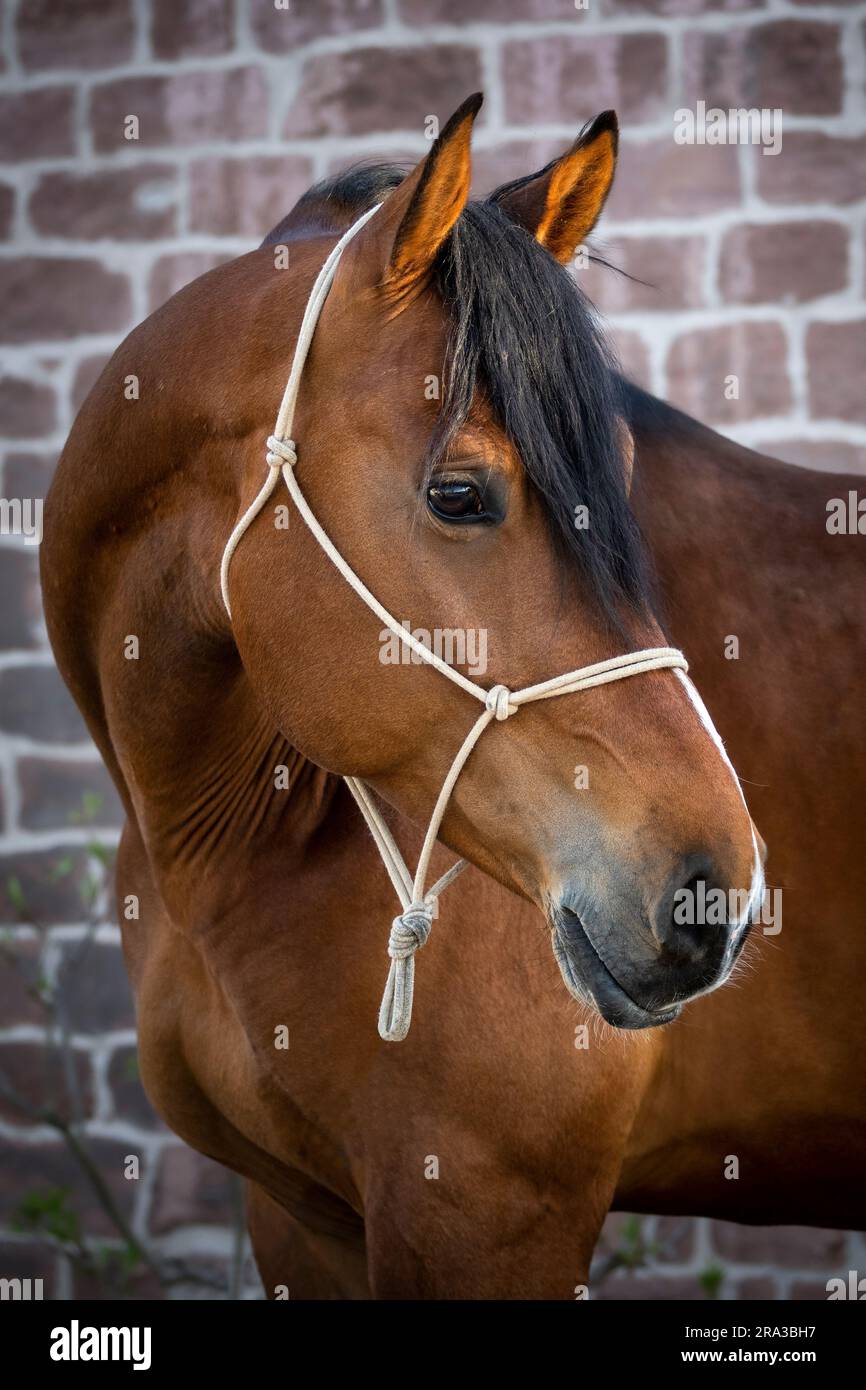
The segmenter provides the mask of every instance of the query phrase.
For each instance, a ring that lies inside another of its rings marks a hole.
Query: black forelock
[[[564,553],[574,558],[607,617],[619,628],[623,606],[639,613],[650,599],[643,543],[629,507],[617,420],[625,414],[621,379],[590,304],[567,272],[498,206],[497,202],[468,203],[437,258],[434,281],[451,318],[443,407],[431,447],[431,465],[440,460],[468,415],[477,391],[481,391],[521,460],[530,481],[541,498],[555,536]],[[586,507],[587,528],[576,526],[578,507]]]

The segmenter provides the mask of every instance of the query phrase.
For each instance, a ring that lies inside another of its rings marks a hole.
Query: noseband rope
[[[329,559],[360,598],[395,636],[422,659],[485,706],[466,736],[443,783],[426,832],[414,879],[368,787],[356,777],[344,778],[368,826],[403,909],[393,921],[388,946],[391,963],[378,1020],[379,1035],[386,1041],[404,1040],[410,1027],[414,987],[414,955],[428,939],[439,895],[468,864],[460,860],[427,890],[424,886],[437,835],[456,781],[478,740],[491,722],[508,720],[525,704],[581,691],[651,671],[668,668],[689,669],[681,651],[667,647],[652,648],[607,659],[514,692],[501,684],[485,689],[442,660],[401,625],[374,596],[336,548],[312,512],[298,484],[294,470],[299,456],[291,432],[301,377],[316,325],[345,247],[378,209],[379,204],[363,214],[336,244],[320,270],[306,306],[290,372],[273,433],[267,440],[268,477],[257,496],[241,517],[228,539],[222,558],[220,578],[223,601],[231,619],[228,580],[230,562],[240,540],[275,489],[280,474],[303,520]]]

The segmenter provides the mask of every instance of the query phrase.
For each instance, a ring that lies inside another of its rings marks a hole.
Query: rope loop
[[[487,710],[495,715],[497,721],[504,721],[511,715],[517,712],[518,706],[512,703],[512,692],[504,685],[500,684],[491,688],[486,694],[485,703]]]
[[[295,442],[291,439],[282,439],[275,435],[270,435],[267,440],[268,452],[266,456],[267,462],[270,468],[280,469],[287,464],[293,468],[297,463],[297,454]]]
[[[388,953],[392,960],[397,961],[406,960],[425,944],[429,936],[432,924],[432,909],[426,904],[413,903],[401,914],[393,919],[388,946]]]

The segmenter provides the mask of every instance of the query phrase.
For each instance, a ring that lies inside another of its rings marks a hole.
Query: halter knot
[[[274,434],[267,439],[268,452],[266,456],[267,462],[270,467],[280,469],[287,464],[292,468],[297,464],[297,455],[295,442],[290,439],[282,439]]]
[[[415,952],[426,943],[432,926],[433,902],[414,901],[393,920],[388,945],[388,951],[391,961],[388,978],[379,1012],[379,1035],[386,1041],[401,1041],[407,1036],[411,1020],[414,986]]]
[[[486,694],[485,705],[488,711],[494,714],[497,721],[504,721],[511,715],[517,712],[518,706],[512,703],[512,692],[504,685],[500,684],[491,688]]]
[[[432,924],[432,910],[425,904],[414,903],[399,916],[393,918],[387,952],[393,961],[406,960],[414,955],[415,951],[425,944],[429,936]]]

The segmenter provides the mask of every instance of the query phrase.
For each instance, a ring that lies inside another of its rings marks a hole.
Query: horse
[[[309,191],[258,248],[191,283],[125,339],[80,410],[46,501],[41,563],[47,625],[56,660],[123,798],[126,816],[117,859],[117,906],[136,1003],[141,1079],[156,1110],[187,1143],[245,1177],[251,1239],[267,1296],[325,1299],[585,1298],[597,1236],[609,1209],[713,1215],[741,1221],[863,1225],[866,1097],[859,1060],[866,1038],[857,985],[866,964],[862,787],[863,545],[825,526],[827,495],[847,495],[850,478],[791,467],[743,449],[625,382],[568,264],[593,229],[613,180],[619,131],[613,112],[596,117],[561,158],[479,201],[469,198],[475,96],[462,105],[412,172],[357,167]],[[401,627],[485,635],[494,712],[447,796],[430,868],[448,879],[456,853],[469,864],[428,911],[409,1036],[386,1042],[374,1026],[394,908],[392,884],[351,789],[362,784],[384,830],[411,860],[478,705],[421,652],[393,660],[392,632],[351,587],[284,489],[256,503],[269,468],[294,477],[335,553]],[[510,691],[666,644],[686,652],[695,688],[679,669],[653,669],[516,709]],[[314,283],[339,245],[339,259],[302,367],[291,440],[270,436]],[[762,900],[766,845],[772,882],[784,891],[784,929],[767,932],[741,902]],[[717,923],[683,921],[677,905],[713,890],[741,905]],[[241,518],[244,534],[232,552],[224,604],[219,573]]]

